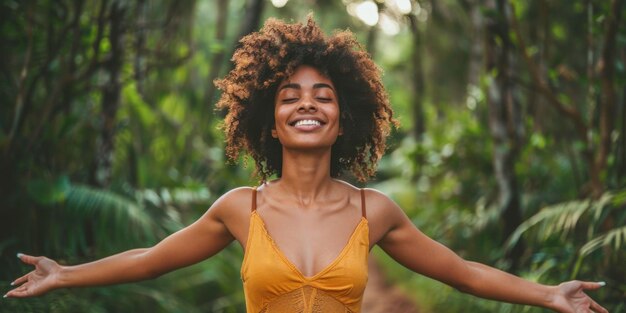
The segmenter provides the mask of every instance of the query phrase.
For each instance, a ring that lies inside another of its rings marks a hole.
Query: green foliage
[[[0,96],[0,254],[0,284],[6,284],[30,269],[15,260],[15,252],[47,255],[66,264],[81,263],[128,249],[149,246],[200,217],[218,196],[236,186],[256,184],[248,158],[236,164],[226,163],[220,126],[222,113],[214,111],[215,98],[207,99],[214,87],[209,76],[214,70],[222,77],[230,67],[229,59],[245,21],[247,0],[228,1],[226,13],[216,11],[216,2],[136,1],[63,1],[8,2],[0,3]],[[487,88],[500,71],[484,72],[484,33],[474,27],[475,19],[502,18],[497,11],[482,3],[449,1],[412,1],[418,23],[419,47],[406,16],[396,16],[401,32],[391,37],[347,14],[346,2],[321,0],[305,2],[291,1],[283,9],[272,8],[267,0],[260,21],[273,16],[301,22],[311,10],[325,31],[350,28],[384,70],[384,80],[401,127],[392,134],[388,154],[380,163],[377,179],[370,185],[392,196],[421,230],[457,251],[463,257],[506,268],[501,260],[508,246],[520,240],[527,245],[518,275],[537,282],[554,283],[573,278],[608,281],[608,287],[592,294],[612,312],[624,312],[626,217],[626,178],[624,174],[623,106],[616,109],[611,155],[604,176],[605,193],[595,198],[586,193],[591,150],[601,139],[597,130],[601,87],[594,65],[600,55],[610,2],[572,2],[512,1],[532,58],[540,60],[544,74],[557,99],[581,112],[584,121],[590,123],[591,146],[573,135],[576,131],[567,117],[552,109],[534,85],[517,49],[512,60],[516,99],[522,103],[523,134],[515,166],[524,222],[510,238],[502,238],[493,165],[494,146],[488,125]],[[243,312],[244,302],[239,273],[242,249],[234,244],[212,259],[151,281],[112,287],[63,290],[35,299],[3,301],[0,312]],[[403,269],[378,250],[373,251],[393,280],[418,301],[423,312],[538,312],[543,310],[476,299]],[[113,72],[114,35],[122,35],[119,99],[111,121],[105,117],[112,104],[103,102]],[[417,140],[411,135],[416,103],[414,83],[419,74],[425,78],[421,98],[427,132]],[[123,10],[121,34],[113,32],[111,11],[114,5]],[[615,86],[624,86],[624,59],[615,59]],[[217,40],[218,19],[226,15],[225,38]],[[616,51],[626,46],[624,27],[617,30]],[[424,70],[417,74],[414,62],[417,51]],[[108,131],[113,137],[109,149],[104,137]],[[509,34],[515,50],[521,41]],[[224,52],[221,63],[214,62]]]
[[[600,217],[606,217],[604,210],[613,198],[610,194],[604,194],[600,199],[596,200],[587,199],[580,201],[571,201],[550,206],[543,209],[520,225],[510,238],[507,246],[510,247],[517,243],[521,235],[533,227],[540,228],[537,232],[537,237],[539,241],[546,241],[549,237],[557,235],[565,238],[579,223],[583,215],[589,215],[591,220],[589,224],[592,226],[597,226],[601,224]],[[594,233],[593,229],[588,229],[587,236]]]
[[[624,278],[624,226],[626,222],[623,197],[624,175],[615,165],[620,163],[609,156],[609,177],[622,177],[612,180],[607,178],[608,191],[597,198],[580,191],[586,191],[588,146],[576,139],[569,121],[551,109],[536,89],[527,89],[533,79],[526,76],[528,69],[515,66],[516,100],[522,103],[524,131],[515,169],[521,201],[524,222],[510,238],[501,238],[500,213],[495,203],[497,192],[492,172],[492,147],[486,116],[486,94],[475,86],[468,86],[464,103],[454,99],[441,103],[429,99],[437,99],[439,91],[430,85],[442,86],[447,90],[454,88],[448,81],[456,78],[439,79],[429,76],[426,81],[428,93],[426,107],[427,132],[421,142],[405,137],[381,163],[378,180],[374,186],[392,196],[422,231],[452,248],[462,256],[506,269],[508,265],[501,261],[508,248],[517,241],[522,240],[526,246],[519,275],[530,280],[555,284],[568,279],[607,280],[609,287],[591,294],[612,312],[623,310]],[[599,91],[599,86],[585,76],[584,53],[599,53],[598,47],[585,47],[571,40],[572,36],[590,31],[598,38],[603,35],[603,25],[596,17],[606,15],[607,6],[577,2],[567,7],[554,3],[514,2],[517,19],[521,21],[526,43],[532,51],[532,57],[541,59],[557,98],[567,106],[577,107],[584,115],[595,108],[597,101],[586,107],[584,90]],[[488,301],[466,296],[426,278],[413,276],[383,255],[376,253],[377,259],[383,262],[388,274],[414,296],[423,312],[538,312],[543,310]],[[472,28],[465,15],[453,15],[455,5],[445,2],[437,8],[449,14],[441,19],[453,17],[468,29]],[[450,66],[450,72],[457,74],[452,63],[441,62],[441,51],[433,44],[427,43],[434,53],[432,64]],[[497,74],[496,69],[490,73],[482,73],[479,80],[481,87],[490,86]],[[426,36],[459,38],[436,29],[437,21],[433,21]],[[482,17],[501,18],[497,11],[480,6]],[[591,7],[592,25],[582,23],[582,18]],[[548,14],[543,21],[536,20],[540,12]],[[598,142],[597,132],[592,131],[593,144]],[[545,28],[534,28],[540,21]],[[444,150],[452,151],[451,155],[445,157]],[[446,24],[449,29],[456,27]],[[513,62],[523,62],[514,58]]]
[[[626,227],[622,227],[620,228],[612,229],[608,231],[604,234],[598,236],[594,238],[581,247],[580,252],[581,257],[588,255],[599,248],[603,247],[607,247],[614,251],[618,251],[622,246],[626,240]]]

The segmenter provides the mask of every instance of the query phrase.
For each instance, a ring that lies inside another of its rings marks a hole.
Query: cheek
[[[274,111],[274,122],[272,126],[272,136],[277,137],[277,133],[282,129],[284,128],[286,124],[289,117],[289,113],[287,110],[277,107]]]
[[[342,116],[338,109],[337,110],[336,115],[335,117],[338,129],[338,135],[343,135],[343,126],[344,126],[342,122]]]
[[[333,107],[332,109],[328,110],[326,114],[330,119],[334,120],[336,125],[341,129],[341,115],[338,107]]]

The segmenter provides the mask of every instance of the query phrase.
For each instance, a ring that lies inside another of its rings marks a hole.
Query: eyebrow
[[[290,88],[297,89],[301,89],[301,85],[299,84],[291,83],[283,85],[279,89],[279,91],[283,89]],[[326,88],[328,88],[334,91],[334,89],[331,85],[324,83],[317,83],[313,85],[313,89]]]

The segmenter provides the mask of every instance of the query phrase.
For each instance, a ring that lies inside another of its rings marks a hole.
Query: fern
[[[580,252],[581,257],[587,256],[598,248],[611,245],[614,250],[619,250],[626,241],[626,226],[623,227],[612,229],[604,234],[601,235],[594,238],[581,247]]]
[[[566,236],[568,232],[576,226],[580,218],[590,207],[590,200],[584,200],[580,201],[571,201],[550,206],[543,209],[520,225],[510,237],[507,242],[507,249],[512,248],[519,240],[522,235],[534,227],[540,227],[537,235],[544,239],[556,234]]]
[[[588,241],[583,246],[580,251],[581,255],[586,255],[594,250],[598,247],[608,245],[603,241],[608,240],[615,243],[614,245],[615,249],[619,249],[625,240],[622,240],[620,228],[611,230],[604,235],[594,238],[597,232],[596,227],[611,208],[622,205],[623,199],[626,199],[623,195],[625,191],[621,191],[614,194],[609,192],[603,194],[599,199],[595,200],[588,199],[565,202],[546,207],[520,225],[510,237],[507,242],[506,248],[509,249],[514,246],[523,234],[528,233],[530,229],[536,228],[536,235],[541,241],[553,236],[560,236],[564,241],[572,229],[578,227],[582,218],[588,225],[586,237]]]
[[[99,225],[105,223],[109,225],[126,225],[131,227],[125,227],[116,230],[125,233],[127,229],[142,233],[145,237],[150,237],[154,227],[151,217],[141,204],[130,199],[108,190],[98,189],[82,185],[73,185],[68,192],[65,200],[64,207],[68,213],[76,214],[85,218],[98,218]]]
[[[145,232],[152,227],[151,218],[143,208],[136,202],[110,191],[90,187],[81,185],[75,185],[70,188],[65,203],[65,207],[69,212],[82,214],[93,217],[103,217],[106,219],[111,219],[115,222],[120,224],[130,222],[133,226],[137,226]]]

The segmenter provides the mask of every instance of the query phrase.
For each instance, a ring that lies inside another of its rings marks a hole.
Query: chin
[[[330,151],[331,148],[334,143],[335,142],[329,143],[322,143],[318,142],[305,142],[291,143],[283,144],[283,148],[290,150],[313,151],[326,150],[326,149]]]

